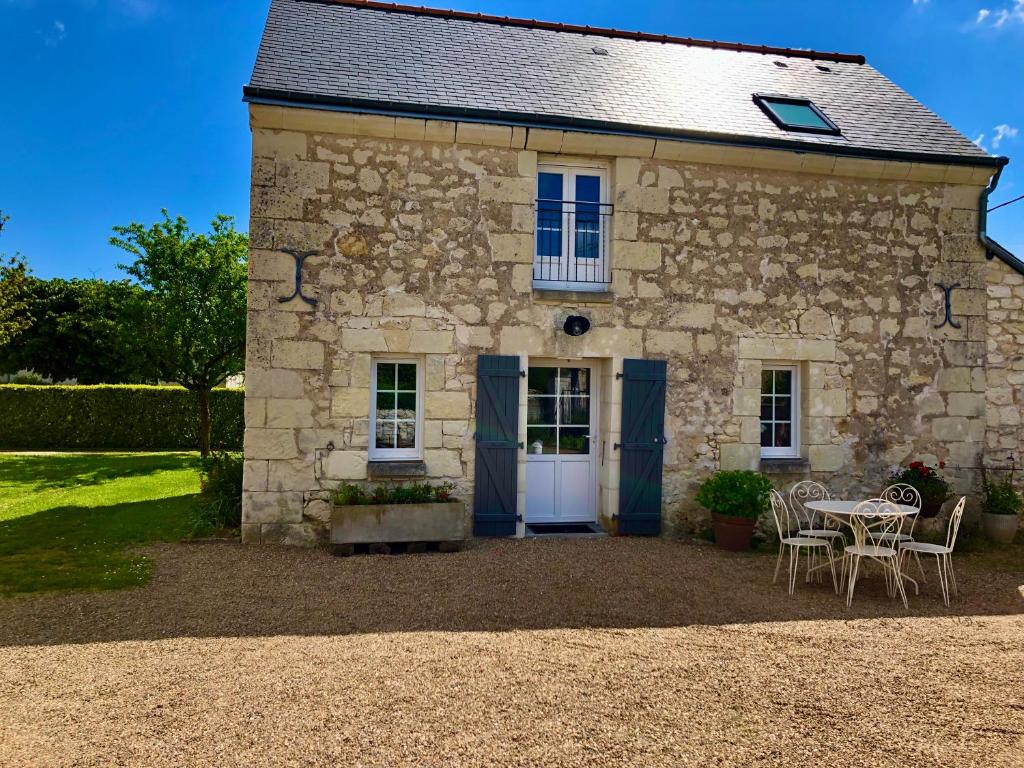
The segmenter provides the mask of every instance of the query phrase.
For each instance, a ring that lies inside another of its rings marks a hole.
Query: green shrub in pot
[[[722,548],[732,551],[749,550],[753,532],[758,518],[768,509],[770,492],[773,487],[768,479],[756,472],[748,470],[719,471],[702,483],[696,495],[697,502],[712,513],[716,544]]]
[[[982,514],[982,524],[988,538],[1000,543],[1011,544],[1017,533],[1020,523],[1020,514],[1024,506],[1024,499],[1013,486],[1013,469],[1005,477],[994,480],[990,479],[987,473],[983,473],[981,510]]]

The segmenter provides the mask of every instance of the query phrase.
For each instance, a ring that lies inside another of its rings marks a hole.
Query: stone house
[[[989,156],[857,56],[646,35],[350,0],[274,0],[250,84],[245,88],[253,139],[243,538],[311,544],[325,529],[328,491],[341,483],[415,476],[454,483],[481,535],[525,535],[528,526],[594,524],[617,533],[678,533],[700,528],[707,520],[692,498],[697,484],[715,469],[746,468],[778,473],[780,484],[807,475],[849,494],[877,492],[891,467],[916,459],[946,462],[946,472],[965,490],[976,486],[978,467],[1020,451],[1024,397],[1024,265],[987,236],[984,210],[1007,158]]]

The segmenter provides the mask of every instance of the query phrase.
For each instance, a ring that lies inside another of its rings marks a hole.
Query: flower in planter
[[[913,461],[904,468],[894,471],[889,478],[890,483],[900,483],[909,485],[915,488],[921,496],[923,508],[936,511],[950,497],[950,487],[947,481],[937,471],[945,468],[945,461],[940,461],[937,468],[928,465],[920,461]]]

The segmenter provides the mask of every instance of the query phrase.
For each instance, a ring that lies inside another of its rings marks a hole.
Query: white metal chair
[[[822,484],[812,480],[803,480],[792,486],[789,492],[790,504],[798,520],[800,527],[797,533],[801,536],[808,536],[830,540],[845,539],[844,534],[837,528],[829,528],[828,518],[805,506],[807,502],[827,500],[831,498],[829,492]]]
[[[899,546],[901,553],[910,552],[916,556],[920,553],[925,554],[932,554],[936,556],[942,594],[945,605],[949,606],[949,591],[951,585],[954,595],[957,591],[957,587],[952,562],[952,556],[961,520],[966,502],[966,496],[960,498],[950,517],[945,545],[913,541],[905,542],[901,541]]]
[[[794,536],[790,535],[795,521],[791,519],[790,511],[783,496],[773,489],[770,496],[772,510],[780,541],[778,558],[772,584],[776,583],[784,552],[788,549],[790,554],[789,561],[788,588],[789,594],[793,594],[798,570],[801,551],[808,551],[808,581],[810,577],[810,552],[824,549],[831,570],[834,588],[838,594],[839,590],[830,543],[825,539],[800,535]]]
[[[887,591],[890,597],[901,596],[905,608],[909,607],[904,587],[900,564],[901,557],[897,545],[905,517],[893,503],[880,498],[863,501],[856,506],[851,514],[850,521],[854,536],[854,544],[846,547],[844,554],[844,575],[847,571],[845,560],[850,559],[847,600],[847,607],[851,605],[861,560],[865,558],[879,563],[885,576]]]
[[[894,504],[913,507],[920,511],[922,507],[922,500],[919,492],[913,486],[903,483],[898,483],[889,486],[881,492],[880,498]],[[906,522],[896,541],[900,544],[914,541],[913,532],[919,514],[909,518],[909,528]],[[880,533],[871,533],[872,540],[892,542]],[[926,580],[924,569],[916,553],[914,553],[923,580]]]

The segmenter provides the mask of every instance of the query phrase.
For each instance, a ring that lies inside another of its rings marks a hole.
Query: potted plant
[[[406,485],[381,485],[368,490],[353,484],[345,484],[333,492],[331,500],[331,541],[332,545],[379,544],[423,542],[460,542],[471,536],[471,522],[462,503],[452,498],[453,484],[414,483]]]
[[[920,518],[933,518],[938,515],[943,504],[950,497],[950,488],[948,483],[937,471],[945,467],[945,463],[940,461],[937,468],[929,466],[920,461],[913,461],[906,467],[893,472],[889,478],[891,484],[900,483],[909,485],[915,488],[921,496],[922,506],[920,513]]]
[[[705,481],[697,491],[696,501],[711,512],[716,546],[731,551],[744,551],[750,548],[752,536],[758,517],[768,509],[771,483],[763,476],[751,470],[719,471]]]
[[[991,481],[983,471],[982,482],[983,495],[981,508],[983,528],[988,538],[998,543],[1009,544],[1013,542],[1020,524],[1020,513],[1024,505],[1024,500],[1013,486],[1013,465],[1005,478]]]

